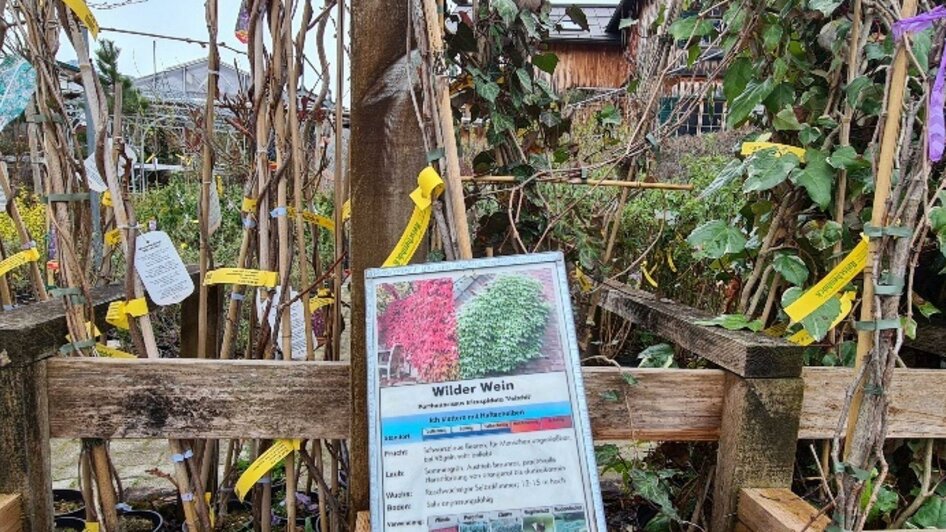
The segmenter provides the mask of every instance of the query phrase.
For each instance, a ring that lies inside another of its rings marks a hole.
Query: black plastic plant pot
[[[81,491],[70,489],[53,489],[54,508],[57,503],[70,503],[74,506],[78,505],[77,509],[55,513],[55,517],[66,517],[85,518],[85,511],[84,500]]]
[[[54,531],[59,532],[83,532],[85,529],[85,522],[83,519],[76,517],[55,517]]]
[[[162,516],[156,512],[148,510],[132,510],[121,512],[119,519],[134,519],[145,520],[149,522],[151,526],[151,532],[160,532],[164,530],[164,521]]]
[[[236,499],[230,499],[227,504],[227,512],[248,511],[252,511],[252,505],[247,502],[241,502]],[[251,531],[253,529],[252,524],[252,517],[249,517],[245,524],[243,530]],[[188,532],[187,523],[181,523],[181,532]]]

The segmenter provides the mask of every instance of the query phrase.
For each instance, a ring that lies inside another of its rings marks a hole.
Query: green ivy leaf
[[[735,60],[726,70],[723,80],[723,92],[727,102],[732,103],[734,99],[744,92],[748,83],[752,79],[753,70],[752,63],[748,58],[740,57]]]
[[[668,368],[674,366],[674,350],[669,344],[661,343],[646,348],[638,354],[637,358],[641,361],[638,367],[647,368]]]
[[[821,131],[818,127],[813,127],[807,124],[803,124],[802,128],[799,132],[799,140],[803,145],[807,146],[815,144],[821,137]]]
[[[773,127],[779,131],[797,131],[802,128],[796,116],[793,108],[789,107],[785,107],[774,116],[773,121]]]
[[[825,155],[819,150],[806,149],[806,167],[793,175],[794,181],[805,188],[811,199],[823,209],[827,208],[832,198],[832,192],[834,181],[834,171],[826,161]]]
[[[853,167],[858,160],[858,155],[855,149],[850,146],[843,146],[836,149],[831,156],[827,158],[827,162],[834,168],[839,170]]]
[[[516,69],[516,75],[520,84],[526,92],[532,92],[533,88],[532,79],[529,71],[523,68]]]
[[[931,303],[927,301],[925,301],[917,305],[915,305],[917,309],[924,317],[928,319],[934,315],[941,313],[941,310]]]
[[[659,507],[662,513],[675,520],[679,519],[677,512],[672,502],[669,490],[659,476],[654,472],[638,468],[632,468],[629,473],[634,491],[643,498]]]
[[[513,0],[494,0],[490,5],[500,16],[507,27],[513,24],[518,14],[519,10],[516,4]]]
[[[621,124],[621,114],[619,109],[614,105],[609,103],[596,113],[596,118],[602,126],[616,126]]]
[[[802,232],[805,237],[814,247],[820,251],[830,248],[842,238],[842,226],[833,220],[822,221],[816,220],[811,220],[802,226]]]
[[[719,326],[728,330],[740,330],[747,329],[754,332],[760,331],[763,327],[761,320],[755,320],[749,321],[747,317],[741,314],[724,314],[708,320],[699,320],[692,322],[697,325],[710,326]]]
[[[673,22],[668,30],[675,40],[688,40],[691,36],[696,37],[701,37],[709,35],[716,31],[711,21],[703,19],[696,15],[680,19]]]
[[[729,162],[719,173],[715,179],[700,193],[698,199],[705,199],[711,196],[730,183],[736,178],[742,175],[745,170],[745,162],[738,159],[734,159]]]
[[[491,123],[493,131],[497,134],[500,134],[506,131],[515,131],[515,125],[511,118],[504,114],[495,111],[491,113]]]
[[[760,83],[754,80],[749,82],[743,92],[733,100],[727,119],[727,125],[732,128],[741,125],[749,116],[753,109],[763,101],[773,91],[773,83],[769,78]]]
[[[549,74],[553,74],[559,61],[558,55],[550,52],[547,53],[532,55],[532,64],[537,68]]]
[[[830,16],[842,2],[841,0],[810,0],[808,4],[809,9],[819,11],[826,17]]]
[[[946,207],[938,206],[931,209],[929,215],[929,219],[931,227],[934,232],[939,232],[946,228]]]
[[[779,23],[767,25],[763,31],[763,47],[767,53],[772,53],[776,51],[781,41],[783,33],[782,27]]]
[[[938,496],[933,496],[924,503],[913,517],[907,522],[919,528],[926,528],[941,529],[946,528],[946,497]]]
[[[917,322],[911,317],[903,316],[905,317],[901,317],[901,326],[903,330],[906,337],[912,340],[916,340]]]
[[[622,378],[628,386],[634,386],[638,384],[638,381],[635,376],[631,373],[626,371],[622,371],[621,376]]]
[[[588,32],[589,26],[586,15],[582,9],[578,6],[573,4],[566,8],[565,13],[569,18],[572,21],[583,30]]]
[[[796,286],[802,286],[807,280],[809,275],[809,271],[804,261],[796,255],[783,252],[778,252],[773,260],[773,269],[780,274],[788,282]]]
[[[799,164],[799,158],[790,153],[779,156],[774,149],[767,149],[754,153],[748,161],[748,175],[743,187],[744,192],[762,191],[771,189],[784,181]]]
[[[477,78],[474,82],[476,93],[491,103],[495,103],[495,101],[500,92],[500,87],[494,82]]]
[[[841,304],[840,300],[837,296],[833,296],[823,304],[810,314],[800,321],[802,325],[812,338],[816,341],[821,341],[826,335],[829,330],[831,325],[841,311]]]
[[[613,390],[605,390],[601,392],[600,391],[599,396],[604,400],[610,402],[617,402],[619,399],[617,392]]]
[[[705,223],[694,229],[687,238],[687,242],[699,252],[698,256],[716,259],[728,254],[739,253],[744,250],[747,240],[740,230],[721,220],[714,220]]]

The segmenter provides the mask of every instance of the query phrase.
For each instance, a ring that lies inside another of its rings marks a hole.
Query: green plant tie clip
[[[582,167],[581,170],[580,179],[583,183],[587,181],[588,179],[588,170],[586,167]]]
[[[904,238],[911,237],[913,233],[910,228],[901,226],[891,226],[877,227],[868,223],[864,225],[863,233],[872,238],[876,238],[886,236],[898,238]]]
[[[93,339],[89,339],[63,345],[59,349],[60,354],[66,354],[83,349],[94,347],[97,342]]]
[[[49,294],[53,297],[70,297],[73,303],[78,304],[84,304],[86,301],[84,295],[79,288],[54,288],[49,291]]]
[[[442,148],[437,148],[427,153],[427,162],[432,163],[444,157],[445,153],[444,148],[440,147]]]
[[[874,283],[875,295],[889,296],[902,295],[905,283],[903,278],[886,274],[881,277],[880,282]]]
[[[859,331],[874,331],[887,330],[900,329],[902,326],[901,322],[899,318],[895,318],[891,319],[885,319],[873,321],[854,321],[854,328]]]
[[[42,203],[59,202],[86,201],[90,199],[89,193],[68,193],[66,194],[52,194],[42,197]]]

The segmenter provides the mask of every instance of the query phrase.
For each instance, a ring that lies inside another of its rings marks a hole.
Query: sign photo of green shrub
[[[512,373],[523,364],[540,356],[544,334],[552,308],[545,299],[541,282],[532,277],[524,275],[505,275],[499,277],[482,293],[464,305],[460,311],[457,324],[457,332],[459,347],[460,377],[465,379],[486,377]]]

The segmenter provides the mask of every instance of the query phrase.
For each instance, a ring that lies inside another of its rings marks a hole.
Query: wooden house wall
[[[606,88],[617,88],[623,86],[626,81],[629,71],[629,66],[623,55],[621,47],[597,44],[555,43],[550,45],[549,50],[557,55],[559,60],[551,81],[554,89],[560,91],[581,87]]]

